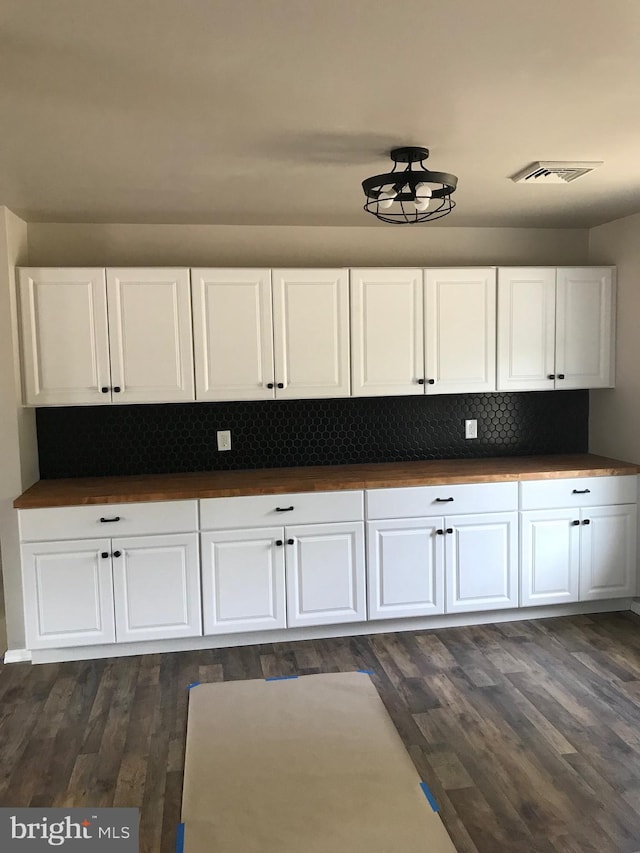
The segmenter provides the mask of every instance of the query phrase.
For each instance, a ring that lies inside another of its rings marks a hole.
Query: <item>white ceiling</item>
[[[387,170],[389,148],[406,143],[430,147],[430,168],[459,175],[458,207],[443,225],[588,227],[640,210],[640,0],[362,0],[0,0],[0,201],[29,221],[338,225],[381,225],[363,210],[362,178]],[[508,177],[536,160],[604,160],[605,166],[569,185],[515,185]]]

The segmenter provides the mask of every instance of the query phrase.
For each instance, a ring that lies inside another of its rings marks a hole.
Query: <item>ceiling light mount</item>
[[[447,173],[430,171],[422,164],[429,156],[429,149],[417,146],[405,146],[391,150],[389,155],[394,164],[391,172],[373,176],[364,180],[362,184],[366,199],[364,210],[372,214],[382,221],[392,224],[413,224],[439,219],[449,214],[456,205],[451,196],[457,186],[457,177]],[[399,164],[406,164],[405,168],[399,168]]]

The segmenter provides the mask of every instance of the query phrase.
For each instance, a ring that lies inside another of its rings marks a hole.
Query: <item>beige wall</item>
[[[616,359],[616,388],[590,392],[590,451],[640,463],[640,213],[592,229],[590,233],[589,262],[595,264],[615,264],[617,268],[617,336]]]
[[[569,265],[587,263],[589,232],[585,229],[562,229],[410,227],[347,227],[137,225],[136,225],[30,223],[28,227],[30,265],[72,265],[293,266],[341,266],[538,265]]]
[[[20,402],[20,383],[14,265],[27,262],[27,225],[4,207],[0,207],[0,540],[5,600],[8,648],[24,648],[24,631],[17,515],[12,506],[12,501],[38,478],[38,469],[34,411],[21,408]]]

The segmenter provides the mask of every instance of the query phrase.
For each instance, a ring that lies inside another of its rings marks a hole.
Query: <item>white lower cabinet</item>
[[[205,635],[252,631],[286,627],[284,532],[282,528],[256,528],[202,533],[202,578],[204,631]]]
[[[364,541],[364,526],[362,522],[347,522],[343,523],[292,526],[285,528],[286,546],[287,621],[288,627],[295,627],[364,621],[366,616]]]
[[[125,539],[79,540],[25,544],[22,549],[27,637],[29,648],[35,649],[198,636],[202,634],[198,546],[197,533],[161,536],[133,537]]]
[[[407,616],[442,614],[444,610],[444,537],[436,533],[436,529],[442,529],[443,519],[412,518],[367,522],[368,604],[370,619],[397,618]]]
[[[202,534],[202,580],[205,635],[359,621],[366,620],[364,548],[363,522],[347,522],[266,528],[224,530]]]
[[[577,601],[579,596],[580,562],[580,540],[579,511],[567,509],[529,511],[521,513],[521,606],[568,603]]]
[[[368,590],[370,618],[388,618],[511,608],[518,604],[517,512],[376,521],[368,523]]]
[[[116,636],[118,642],[200,636],[202,632],[201,617],[199,552],[197,533],[112,539],[112,551]]]
[[[632,596],[636,595],[636,561],[637,509],[636,505],[619,505],[621,506],[597,507],[582,511],[581,546],[580,600],[601,599]]]
[[[22,546],[22,552],[26,631],[28,647],[34,649],[92,645],[115,642],[114,602],[112,580],[110,540],[105,539],[31,543]]]
[[[520,482],[520,522],[521,606],[543,605],[632,596],[636,594],[637,480],[636,475],[625,475],[526,481]]]
[[[445,540],[446,590],[445,613],[503,609],[518,607],[518,567],[517,512],[491,513],[445,518]]]

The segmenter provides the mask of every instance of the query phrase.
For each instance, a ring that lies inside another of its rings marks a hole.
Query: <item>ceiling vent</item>
[[[575,162],[553,161],[531,163],[527,168],[511,177],[514,182],[536,184],[560,184],[572,182],[603,164],[603,161],[585,161]]]

